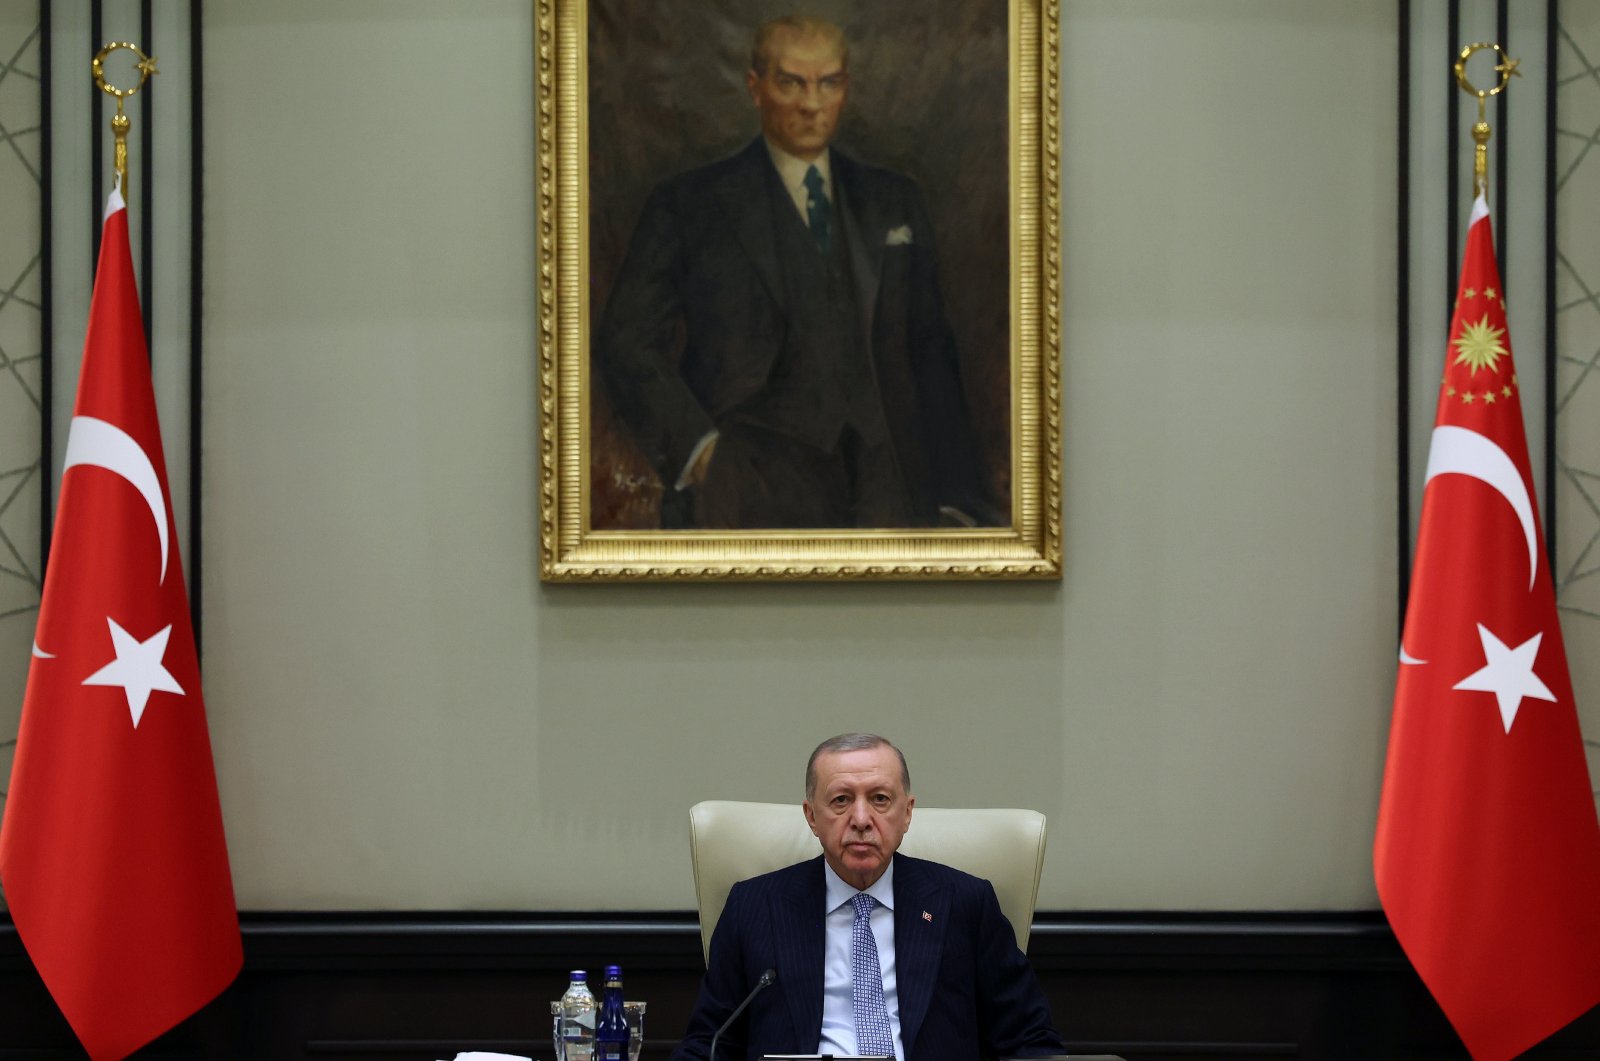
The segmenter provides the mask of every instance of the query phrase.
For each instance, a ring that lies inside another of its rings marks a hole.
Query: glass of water
[[[550,1002],[553,1028],[552,1033],[554,1061],[564,1061],[563,1023],[562,1018],[563,1003],[559,1000]]]
[[[644,1039],[644,1020],[647,1004],[641,1001],[624,1001],[625,1020],[630,1031],[629,1046],[629,1061],[639,1061]]]

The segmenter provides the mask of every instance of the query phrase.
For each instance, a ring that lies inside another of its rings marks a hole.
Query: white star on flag
[[[163,664],[163,658],[172,628],[170,624],[148,639],[142,642],[127,632],[108,616],[107,620],[117,658],[83,680],[82,685],[117,686],[124,688],[134,728],[138,726],[151,692],[157,690],[184,695],[184,691]]]
[[[1495,694],[1506,733],[1508,734],[1524,698],[1533,698],[1554,702],[1557,698],[1533,671],[1533,666],[1543,634],[1537,634],[1516,648],[1510,648],[1479,622],[1477,626],[1486,660],[1485,666],[1457,683],[1453,689],[1491,692]]]

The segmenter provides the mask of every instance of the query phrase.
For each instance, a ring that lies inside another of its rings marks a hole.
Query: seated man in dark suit
[[[818,858],[735,884],[712,936],[707,973],[676,1060],[707,1059],[712,1038],[769,968],[777,974],[717,1042],[719,1058],[756,1060],[766,1054],[892,1055],[900,1061],[975,1061],[980,1058],[1060,1054],[1065,1046],[1050,1021],[1047,1003],[989,882],[940,864],[896,854],[915,807],[903,754],[883,737],[856,733],[831,738],[816,749],[808,763],[804,812],[825,853]]]

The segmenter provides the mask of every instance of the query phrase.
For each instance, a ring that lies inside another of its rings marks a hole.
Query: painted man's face
[[[753,70],[747,72],[747,86],[760,113],[763,132],[772,143],[790,155],[808,162],[823,153],[835,132],[847,96],[848,76],[838,43],[818,34],[778,33],[772,39],[766,73],[759,75]]]

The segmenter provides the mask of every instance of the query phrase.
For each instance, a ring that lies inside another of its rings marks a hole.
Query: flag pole
[[[124,100],[142,89],[149,77],[158,73],[156,59],[146,55],[134,44],[127,42],[113,42],[104,46],[95,56],[92,62],[92,71],[95,84],[103,91],[117,100],[117,111],[111,122],[115,143],[114,164],[117,190],[127,199],[127,135],[131,121],[124,112]],[[112,53],[119,50],[131,51],[139,58],[134,67],[139,73],[139,80],[132,88],[120,89],[105,80],[104,61]]]
[[[1512,76],[1521,76],[1518,60],[1509,58],[1498,43],[1475,42],[1462,48],[1454,65],[1456,79],[1464,92],[1477,98],[1478,106],[1478,119],[1471,129],[1475,143],[1474,164],[1474,196],[1487,196],[1487,146],[1491,136],[1491,129],[1486,120],[1486,102],[1488,97],[1497,95],[1504,91]],[[1477,51],[1492,50],[1501,61],[1493,68],[1501,76],[1494,88],[1482,89],[1475,87],[1466,75],[1466,63]]]

